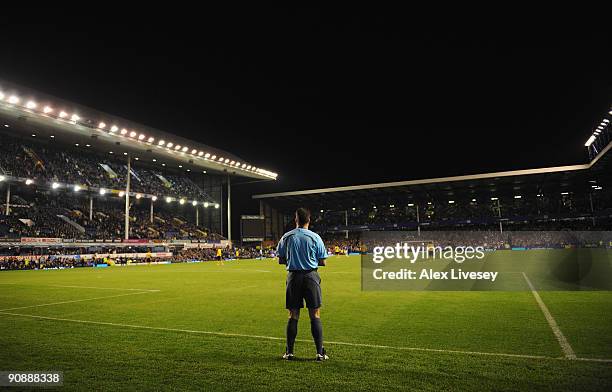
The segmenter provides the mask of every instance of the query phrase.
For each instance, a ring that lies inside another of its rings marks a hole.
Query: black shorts
[[[310,309],[320,308],[322,304],[321,279],[317,271],[313,270],[314,271],[289,271],[287,275],[286,290],[286,309],[299,309],[304,307],[304,300],[306,303],[306,307]]]

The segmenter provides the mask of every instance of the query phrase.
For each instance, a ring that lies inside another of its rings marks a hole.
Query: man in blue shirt
[[[328,359],[323,344],[322,324],[320,317],[320,308],[322,304],[322,296],[320,284],[321,280],[317,270],[319,266],[324,266],[327,252],[320,236],[308,229],[310,221],[310,211],[304,208],[299,208],[295,214],[296,228],[284,234],[277,247],[277,252],[280,264],[285,264],[288,272],[286,286],[286,308],[290,312],[286,330],[287,338],[287,345],[283,358],[291,361],[294,357],[293,352],[297,331],[300,309],[304,307],[304,300],[308,309],[311,322],[311,331],[317,352],[316,361],[322,361]]]

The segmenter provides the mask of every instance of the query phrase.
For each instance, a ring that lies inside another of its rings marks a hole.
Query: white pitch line
[[[149,291],[143,291],[141,292],[129,293],[91,298],[80,299],[76,300],[71,300],[58,302],[50,303],[39,304],[26,306],[3,309],[0,309],[0,313],[5,311],[23,309],[49,306],[65,304],[89,301],[127,296],[143,294],[149,294]]]
[[[96,289],[105,290],[110,290],[129,291],[154,292],[158,292],[161,290],[157,289],[150,289],[128,288],[122,288],[108,287],[86,286],[64,285],[48,285],[47,287],[70,288]]]
[[[564,354],[567,359],[577,359],[576,355],[574,351],[566,338],[563,334],[559,327],[554,318],[529,279],[524,272],[522,274],[528,285],[534,297],[559,343]]]
[[[27,286],[46,287],[69,288],[95,289],[106,290],[132,291],[158,292],[162,290],[156,289],[151,289],[129,288],[106,287],[92,286],[88,286],[66,285],[50,285],[38,284],[16,283],[0,283],[0,285],[14,285]]]
[[[280,337],[234,333],[219,332],[150,326],[87,320],[61,318],[8,312],[0,310],[0,314],[45,320],[97,325],[137,329],[172,332],[176,332],[205,335],[213,336],[246,338],[279,341],[285,341],[285,337]],[[567,358],[557,357],[558,358],[538,355],[501,353],[439,349],[394,346],[333,341],[326,341],[325,344],[380,349],[441,353],[471,355],[504,357],[509,358],[537,359],[552,360],[564,360]],[[575,358],[578,360],[584,361],[612,363],[612,359],[584,358]],[[296,341],[303,342],[311,342],[310,340],[300,339],[296,339]]]

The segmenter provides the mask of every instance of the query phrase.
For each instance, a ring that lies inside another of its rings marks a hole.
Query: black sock
[[[293,354],[295,340],[297,335],[297,331],[298,321],[297,319],[289,318],[286,329],[287,341],[286,352],[289,353]]]
[[[323,338],[322,323],[320,318],[312,318],[311,321],[311,331],[316,348],[318,354],[323,354]]]

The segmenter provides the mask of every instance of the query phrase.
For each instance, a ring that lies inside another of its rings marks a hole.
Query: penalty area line
[[[0,313],[5,315],[45,320],[115,327],[147,330],[169,332],[174,332],[212,336],[257,339],[275,341],[285,341],[285,337],[280,337],[223,332],[195,330],[165,327],[160,327],[120,323],[74,319],[34,315],[9,312],[0,310]],[[343,346],[406,351],[426,352],[446,354],[454,354],[478,356],[492,356],[510,358],[548,360],[565,360],[568,358],[560,357],[553,357],[537,355],[485,352],[425,348],[394,346],[360,343],[356,343],[333,341],[325,341],[326,344]],[[612,363],[612,359],[584,358],[574,358],[577,360],[595,362],[601,362]],[[310,340],[302,339],[298,339],[295,341],[304,342],[311,342]]]
[[[573,349],[564,335],[560,329],[556,321],[543,301],[525,272],[521,272],[528,285],[536,301],[545,317],[557,340],[564,354],[566,359],[572,360],[577,359],[576,355]]]

